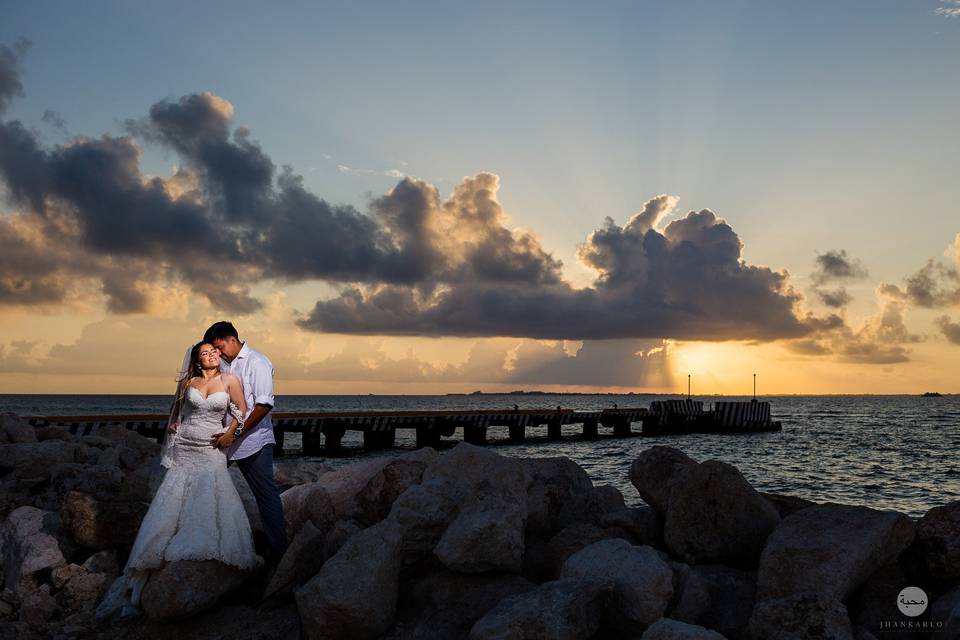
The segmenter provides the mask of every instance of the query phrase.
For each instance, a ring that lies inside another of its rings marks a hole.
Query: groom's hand
[[[227,431],[217,434],[211,437],[211,445],[218,448],[227,448],[232,445],[235,439],[235,435],[231,431]]]
[[[169,424],[167,428],[168,432],[172,434],[177,432],[179,426],[179,422],[173,422]]]

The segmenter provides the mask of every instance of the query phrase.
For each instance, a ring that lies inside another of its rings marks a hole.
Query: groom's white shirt
[[[246,342],[231,363],[221,358],[220,372],[232,373],[239,378],[243,386],[247,406],[246,417],[250,415],[256,403],[274,406],[273,379],[274,371],[271,361],[263,354],[253,349]],[[232,460],[247,458],[256,453],[266,445],[276,443],[270,412],[255,427],[227,449],[227,457]],[[224,420],[225,426],[229,426],[231,419],[228,414]]]

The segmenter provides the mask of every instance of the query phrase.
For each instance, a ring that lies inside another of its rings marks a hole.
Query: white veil
[[[190,357],[192,350],[199,342],[189,345],[184,354],[180,368],[177,375],[178,387],[175,391],[174,397],[172,402],[168,419],[164,429],[164,439],[161,450],[161,455],[160,464],[166,468],[170,468],[174,462],[174,451],[178,437],[179,432],[170,433],[169,426],[174,423],[179,425],[182,415],[182,406],[177,402],[179,390],[179,381],[188,371],[190,364]]]

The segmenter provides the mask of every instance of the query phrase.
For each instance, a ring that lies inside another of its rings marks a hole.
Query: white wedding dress
[[[160,569],[168,562],[191,560],[215,560],[241,568],[253,568],[257,563],[250,525],[240,497],[228,471],[225,452],[209,444],[212,436],[223,431],[223,418],[229,409],[230,400],[227,391],[216,391],[206,397],[195,387],[189,386],[186,392],[180,425],[165,453],[164,465],[169,467],[142,522],[124,570],[128,579],[130,604],[138,605],[140,593],[151,571]]]

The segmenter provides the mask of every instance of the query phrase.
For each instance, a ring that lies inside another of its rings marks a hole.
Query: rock
[[[287,536],[292,540],[306,522],[312,522],[318,529],[323,530],[328,528],[336,521],[337,517],[333,501],[320,481],[301,485],[295,486],[283,492],[281,496],[286,524]]]
[[[817,503],[809,500],[789,495],[764,492],[759,493],[777,509],[781,519],[793,514],[797,511],[816,505]]]
[[[68,428],[54,425],[47,425],[47,426],[35,428],[35,434],[37,441],[57,440],[67,442],[74,442],[74,437],[70,432]]]
[[[673,573],[673,596],[664,615],[672,620],[693,624],[698,624],[710,606],[710,599],[709,588],[705,580],[688,564],[672,561],[668,563]]]
[[[366,527],[372,525],[387,517],[396,499],[409,487],[420,482],[424,471],[427,465],[427,461],[406,459],[402,456],[385,465],[380,471],[371,477],[368,481],[357,493],[354,498],[356,508],[355,519]],[[425,449],[432,452],[434,449]]]
[[[419,578],[401,589],[400,612],[394,632],[388,636],[392,640],[409,640],[429,638],[467,638],[472,625],[504,598],[535,589],[536,585],[518,576],[492,573],[478,574],[462,574],[443,571],[434,571]]]
[[[723,565],[698,565],[691,568],[700,578],[706,586],[708,595],[705,608],[699,617],[697,623],[719,632],[731,638],[739,638],[743,636],[753,610],[756,593],[756,572],[737,569]]]
[[[148,502],[102,498],[87,493],[76,491],[71,491],[65,496],[61,512],[63,526],[77,543],[83,546],[96,549],[128,545],[133,543],[142,520],[149,506]]]
[[[360,640],[382,636],[393,624],[397,605],[399,573],[401,566],[399,532],[386,521],[353,535],[323,566],[320,572],[294,594],[307,637],[313,640],[329,640],[348,638]]]
[[[0,476],[9,474],[16,478],[40,477],[46,480],[50,477],[51,470],[60,463],[77,462],[84,462],[86,458],[84,446],[76,443],[56,441],[52,441],[9,444],[0,444]]]
[[[30,424],[25,421],[20,419],[16,414],[5,412],[0,414],[0,444],[17,443],[32,443],[38,440],[34,428]]]
[[[356,509],[355,500],[356,496],[374,476],[380,473],[395,458],[387,457],[380,457],[341,467],[325,475],[314,484],[321,486],[330,498],[337,518],[346,518],[353,517]],[[300,487],[294,487],[293,491]],[[311,485],[301,485],[306,487]]]
[[[606,529],[614,528],[619,529],[629,534],[635,544],[644,544],[652,546],[659,546],[660,517],[652,507],[646,506],[639,506],[610,511],[604,514],[598,521],[600,527]]]
[[[943,638],[960,638],[960,585],[958,585],[938,598],[933,604],[931,608],[930,619],[934,622],[942,622],[943,626],[941,632]]]
[[[328,465],[316,462],[283,461],[274,463],[274,481],[282,491],[293,486],[315,482],[325,474],[334,470]]]
[[[516,503],[497,494],[480,494],[463,509],[446,530],[434,550],[436,557],[449,569],[462,572],[478,572],[494,570],[501,570],[519,574],[523,569],[524,531],[526,514],[525,503]]]
[[[111,579],[120,573],[121,567],[116,550],[105,550],[96,553],[87,558],[82,565],[84,569],[94,573],[102,573],[108,575]]]
[[[65,608],[75,611],[92,611],[105,593],[111,582],[112,577],[102,573],[91,572],[81,568],[81,570],[77,575],[70,577],[64,586],[60,594],[60,598]]]
[[[781,520],[775,508],[752,487],[735,467],[723,462],[711,460],[698,465],[686,465],[673,476],[671,493],[664,523],[664,542],[672,554],[688,563],[703,563],[720,562],[739,565],[755,566],[767,538]]]
[[[542,538],[552,537],[563,528],[559,518],[562,507],[572,500],[589,492],[593,489],[592,483],[585,471],[570,459],[562,457],[552,458],[529,458],[521,461],[526,480],[528,517],[527,524],[528,532]]]
[[[897,599],[901,590],[912,583],[898,562],[892,562],[875,571],[852,595],[846,603],[851,621],[875,635],[881,633],[880,625],[881,621],[898,620],[904,618],[897,607]]]
[[[853,640],[853,630],[846,609],[842,603],[827,596],[816,593],[803,593],[784,598],[767,600],[756,604],[747,629],[747,637],[751,640]]]
[[[29,506],[22,506],[11,512],[2,526],[0,537],[0,549],[2,553],[4,576],[3,587],[17,591],[30,590],[34,585],[36,575],[67,564],[55,536],[58,521],[55,513],[43,511]]]
[[[235,465],[230,465],[228,471],[239,495],[249,522],[251,527],[252,532],[263,532],[263,525],[255,497],[239,468]],[[291,532],[288,525],[288,533]],[[291,539],[293,534],[290,533]]]
[[[50,581],[55,589],[62,589],[68,580],[77,575],[85,571],[84,567],[72,563],[60,566],[52,570],[50,577]]]
[[[698,625],[690,624],[667,618],[661,618],[649,627],[641,636],[641,640],[726,640],[725,636],[721,634]]]
[[[816,591],[831,600],[843,601],[878,568],[896,559],[913,541],[915,525],[907,516],[891,511],[877,511],[866,507],[826,504],[801,510],[783,520],[770,536],[759,562],[757,596],[758,601]]]
[[[674,593],[673,573],[670,567],[662,561],[654,549],[647,546],[635,546],[622,539],[609,539],[594,543],[571,555],[563,565],[561,574],[563,578],[575,578],[584,580],[607,581],[613,585],[613,597],[610,604],[611,612],[615,614],[613,625],[621,629],[632,626],[638,632],[664,615]]]
[[[458,487],[449,479],[441,477],[424,481],[420,484],[412,486],[397,499],[386,521],[396,527],[400,534],[401,542],[401,552],[405,564],[411,564],[432,551],[458,512],[461,504],[461,498]]]
[[[920,563],[922,569],[930,579],[938,583],[951,584],[960,581],[960,500],[941,506],[932,508],[918,521],[916,531],[916,540],[911,550],[913,558]]]
[[[249,572],[212,560],[201,561],[177,561],[166,564],[160,571],[152,573],[142,592],[141,605],[147,615],[156,620],[173,620],[188,617],[212,607],[226,594],[240,586]]]
[[[316,528],[313,523],[308,520],[292,540],[280,561],[264,593],[268,596],[289,592],[295,587],[306,582],[318,572],[328,556],[324,551],[324,544],[326,533]]]
[[[604,611],[611,594],[611,588],[608,583],[569,578],[545,583],[533,590],[505,598],[473,625],[469,636],[470,640],[537,640],[541,639],[574,640],[593,638],[600,629]]]
[[[617,488],[611,485],[600,485],[573,496],[562,505],[558,519],[560,526],[564,527],[577,522],[598,523],[607,513],[622,510],[626,508],[623,496]]]
[[[696,466],[696,462],[681,451],[672,447],[660,446],[655,446],[641,452],[631,465],[630,474],[631,483],[636,487],[641,498],[649,505],[662,514],[666,512],[674,482],[678,472],[689,466]]]
[[[555,578],[560,576],[562,566],[570,556],[587,546],[599,541],[614,538],[621,538],[625,539],[630,536],[618,528],[603,529],[595,525],[587,524],[575,524],[567,527],[554,536],[547,544],[547,551],[549,559],[549,577]]]
[[[50,481],[55,493],[59,495],[61,499],[70,491],[78,491],[97,496],[110,497],[120,497],[124,489],[125,476],[121,469],[114,465],[94,465],[82,463],[62,463],[51,468]]]
[[[141,435],[134,430],[125,428],[123,425],[116,424],[114,425],[107,425],[99,428],[96,433],[101,438],[111,441],[114,446],[122,445],[134,450],[139,457],[144,460],[159,455],[160,451],[160,444],[155,439]]]
[[[38,625],[46,622],[57,616],[60,611],[56,601],[49,593],[49,585],[42,585],[41,588],[27,592],[22,595],[19,612],[19,619],[31,625]]]
[[[363,527],[353,520],[341,520],[336,522],[330,530],[326,534],[323,541],[323,553],[326,558],[333,557],[346,542],[355,534],[363,530]]]

